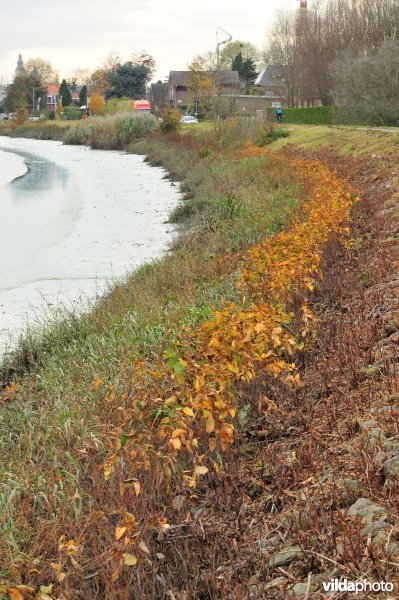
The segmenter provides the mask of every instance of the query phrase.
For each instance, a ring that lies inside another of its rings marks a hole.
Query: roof
[[[217,71],[213,72],[209,71],[208,72],[204,71],[204,74],[209,73],[215,74],[216,82],[222,85],[226,85],[239,86],[239,76],[237,71]],[[189,87],[191,79],[193,75],[193,71],[170,71],[169,80],[169,84],[180,87]]]
[[[54,85],[49,85],[47,88],[47,93],[53,95],[58,94],[59,92],[59,87],[61,86],[57,85],[53,84]]]
[[[279,65],[266,65],[259,74],[255,82],[255,85],[265,87],[273,87],[278,86],[282,84],[284,80],[284,76],[285,68]]]

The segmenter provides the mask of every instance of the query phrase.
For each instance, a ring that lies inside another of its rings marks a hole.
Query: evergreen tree
[[[244,61],[241,53],[238,53],[235,57],[232,63],[232,70],[238,72],[239,77],[240,81],[244,82],[248,84],[253,83],[257,76],[256,66],[254,61],[252,58],[248,58]]]
[[[86,106],[87,104],[87,88],[84,84],[79,93],[79,98],[80,106]]]
[[[257,72],[255,63],[253,59],[249,58],[243,62],[241,72],[241,79],[247,83],[253,83],[256,79],[258,73]]]
[[[241,73],[243,65],[243,60],[241,52],[240,51],[235,57],[232,62],[231,70],[233,71],[237,71],[239,75],[240,81],[241,79]]]
[[[63,79],[61,83],[61,85],[59,89],[59,94],[62,101],[62,105],[66,107],[70,105],[72,101],[72,96],[69,88],[67,83],[65,79]]]
[[[123,64],[118,64],[110,74],[108,80],[110,87],[106,92],[107,98],[115,97],[119,98],[126,97],[133,99],[138,99],[145,96],[146,86],[151,75],[151,70],[146,64],[134,64],[131,60]]]

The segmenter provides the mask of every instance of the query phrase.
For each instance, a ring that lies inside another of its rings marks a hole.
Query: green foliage
[[[108,99],[106,103],[105,110],[106,114],[115,114],[119,112],[126,112],[133,111],[133,104],[131,99],[126,97],[121,98],[112,98]]]
[[[399,126],[399,115],[397,110],[378,107],[368,109],[353,107],[319,106],[320,107],[298,108],[287,108],[283,110],[283,122],[290,124],[321,125],[348,124],[370,126]],[[268,113],[275,118],[275,109],[269,108]]]
[[[162,114],[161,131],[165,133],[177,131],[180,126],[181,112],[177,109],[169,108],[164,110]]]
[[[3,103],[7,112],[15,112],[17,108],[33,108],[33,90],[35,95],[35,106],[39,97],[41,98],[41,105],[44,106],[46,101],[47,92],[37,77],[32,73],[31,73],[16,77],[11,84],[7,86],[7,93]]]
[[[144,64],[135,64],[131,61],[122,64],[118,64],[115,68],[109,75],[108,80],[110,86],[106,93],[106,97],[110,98],[114,97],[118,98],[127,97],[133,99],[138,99],[145,96],[146,85],[148,82],[150,77],[151,71],[150,67]]]
[[[87,88],[84,84],[79,93],[79,98],[80,106],[84,106],[87,105]]]
[[[59,90],[59,94],[62,102],[62,106],[66,107],[70,105],[72,101],[72,96],[68,85],[65,79],[63,79],[60,86]]]
[[[55,120],[55,114],[56,114],[54,110],[47,110],[45,114],[46,114],[46,118],[49,120]]]
[[[244,60],[240,51],[236,56],[232,62],[231,69],[238,72],[239,78],[240,80],[249,84],[254,82],[256,78],[257,74],[256,67],[254,60],[250,57]]]
[[[256,141],[257,145],[261,147],[270,144],[280,138],[285,138],[289,136],[289,132],[287,130],[273,127],[269,130],[263,130]]]
[[[82,112],[76,107],[65,107],[63,110],[64,114],[67,115],[67,119],[70,120],[80,120],[82,117]]]

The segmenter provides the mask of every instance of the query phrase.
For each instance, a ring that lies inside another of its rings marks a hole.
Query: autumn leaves
[[[221,469],[223,452],[234,442],[238,418],[237,389],[241,382],[248,382],[261,373],[294,385],[300,380],[293,357],[315,329],[315,319],[306,300],[320,274],[320,264],[324,245],[334,236],[343,240],[348,233],[351,206],[357,199],[347,185],[318,161],[292,160],[291,165],[302,187],[307,191],[300,210],[289,228],[253,247],[243,258],[241,276],[237,282],[238,300],[226,302],[214,309],[200,327],[185,327],[174,344],[158,359],[138,361],[134,368],[134,393],[121,425],[114,433],[117,440],[113,453],[105,467],[105,476],[120,481],[122,507],[125,490],[123,480],[134,480],[136,496],[141,493],[139,481],[148,477],[150,470],[152,480],[157,479],[177,487],[196,489],[201,478],[211,469],[217,471]],[[128,526],[125,519],[116,529],[115,538],[127,547],[140,537],[140,525],[132,514]],[[246,157],[261,158],[267,151],[248,144],[235,155],[237,160]],[[120,565],[135,565],[134,559],[121,550]],[[288,159],[277,153],[273,160],[283,161]],[[292,326],[294,321],[303,323],[299,329]]]

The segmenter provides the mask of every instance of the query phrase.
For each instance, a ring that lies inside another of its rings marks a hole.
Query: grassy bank
[[[102,467],[114,438],[111,429],[132,391],[132,374],[138,360],[152,361],[166,350],[184,327],[195,327],[209,316],[212,309],[224,300],[234,300],[238,294],[235,283],[245,249],[279,230],[287,220],[301,192],[288,162],[256,147],[241,148],[249,132],[237,129],[237,124],[227,125],[197,137],[193,135],[150,136],[130,149],[149,154],[153,162],[165,164],[175,178],[182,179],[186,198],[172,218],[185,223],[185,231],[176,242],[174,251],[162,260],[139,269],[126,282],[115,285],[87,316],[63,315],[37,332],[28,335],[3,370],[3,378],[14,371],[20,374],[1,393],[0,428],[1,477],[0,498],[0,576],[13,583],[26,582],[47,586],[58,575],[47,565],[59,563],[58,540],[64,535],[70,540],[86,534],[88,543],[83,555],[70,555],[84,565],[85,572],[92,573],[92,561],[101,561],[114,536],[115,515],[108,521],[106,514],[119,509],[116,497],[119,487],[104,481]],[[96,514],[102,531],[92,536],[88,529]],[[37,574],[27,576],[27,568],[40,564]],[[108,568],[95,585],[105,586]],[[67,578],[73,588],[77,581]]]
[[[227,123],[165,136],[154,132],[127,147],[147,155],[153,164],[165,164],[174,180],[182,180],[185,199],[171,217],[185,226],[168,257],[135,272],[124,284],[119,284],[83,318],[61,318],[43,333],[29,337],[9,364],[22,373],[0,396],[0,481],[0,586],[21,583],[50,596],[106,598],[162,598],[171,591],[176,598],[232,598],[246,598],[249,590],[272,578],[269,557],[278,551],[268,548],[266,561],[262,551],[263,536],[273,538],[273,548],[284,542],[295,519],[291,514],[281,516],[282,541],[271,526],[284,503],[292,503],[298,491],[293,487],[297,457],[290,444],[303,426],[299,497],[315,452],[306,434],[313,412],[298,420],[302,399],[295,364],[312,344],[314,319],[306,299],[313,289],[327,239],[344,235],[353,194],[348,185],[316,161],[303,161],[256,145],[260,133],[241,123]],[[304,149],[347,158],[354,155],[384,165],[387,147],[394,158],[398,136],[358,130],[289,126],[290,137],[274,141],[273,150],[294,143]],[[278,453],[268,459],[269,446],[275,438],[274,422],[284,418],[291,424],[281,429],[281,439],[286,445],[283,463]],[[310,541],[301,527],[301,546],[308,548],[312,569],[320,569],[320,556],[311,553],[317,534]],[[327,505],[321,504],[322,513],[312,513],[312,526],[325,527]],[[308,384],[318,407],[320,390]],[[312,472],[316,482],[322,467],[319,463]],[[260,538],[251,548],[247,538]],[[284,416],[277,406],[286,404]]]

